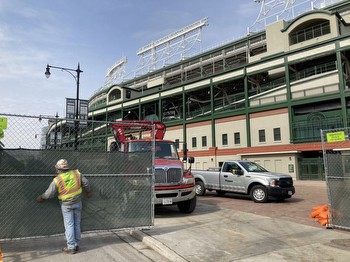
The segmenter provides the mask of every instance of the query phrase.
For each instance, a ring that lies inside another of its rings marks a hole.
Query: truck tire
[[[203,182],[199,180],[197,181],[196,182],[196,194],[200,196],[203,196],[205,194],[206,190],[206,189]]]
[[[183,202],[179,202],[177,205],[180,212],[185,213],[192,213],[194,210],[196,206],[196,195],[195,197],[189,200]]]
[[[250,196],[253,201],[257,203],[266,203],[268,201],[268,197],[266,187],[262,185],[254,185],[250,192]]]

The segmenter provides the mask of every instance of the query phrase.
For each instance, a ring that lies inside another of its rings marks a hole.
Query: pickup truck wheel
[[[261,185],[256,185],[251,189],[250,196],[253,201],[257,203],[266,203],[268,201],[268,197],[266,187],[265,187]]]
[[[179,212],[186,213],[192,213],[194,210],[196,206],[196,195],[195,197],[189,200],[183,202],[179,202],[177,205],[179,210],[181,211]]]
[[[206,190],[206,189],[203,182],[201,181],[196,181],[196,188],[195,190],[197,195],[202,196],[205,194]]]

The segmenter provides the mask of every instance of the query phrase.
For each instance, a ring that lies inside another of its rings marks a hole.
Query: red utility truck
[[[184,156],[182,161],[180,160],[175,142],[168,140],[164,140],[164,136],[166,129],[166,125],[158,121],[142,120],[135,120],[131,121],[124,120],[111,123],[112,130],[116,141],[111,143],[110,150],[128,153],[150,151],[154,145],[154,165],[153,169],[155,180],[155,190],[154,201],[155,205],[172,205],[176,204],[181,212],[186,213],[190,213],[194,211],[196,203],[195,179],[191,172],[191,167],[185,170],[183,161],[187,161],[191,164],[195,161],[193,157],[187,157],[187,151],[184,147]],[[155,143],[151,140],[155,137]]]

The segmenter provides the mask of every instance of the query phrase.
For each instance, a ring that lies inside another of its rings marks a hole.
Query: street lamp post
[[[54,140],[54,147],[56,150],[57,144],[57,126],[58,118],[58,114],[56,111],[55,121],[55,125]]]
[[[47,64],[46,70],[45,73],[46,78],[49,78],[51,74],[50,72],[50,68],[59,69],[68,73],[76,80],[76,86],[77,90],[76,94],[75,113],[75,134],[74,145],[74,149],[77,150],[78,131],[79,125],[79,93],[80,77],[80,73],[84,72],[81,70],[80,69],[80,64],[78,63],[77,69],[73,69],[69,68],[54,66]],[[71,72],[76,72],[76,75],[75,75]]]

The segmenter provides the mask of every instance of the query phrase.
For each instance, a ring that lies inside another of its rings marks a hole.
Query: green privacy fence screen
[[[128,154],[108,151],[108,142],[112,141],[113,137],[110,132],[108,123],[94,122],[87,122],[75,132],[72,127],[65,124],[64,119],[7,115],[0,114],[0,118],[6,118],[7,124],[0,146],[0,239],[7,239],[58,234],[64,233],[64,229],[60,206],[57,198],[51,199],[39,205],[35,200],[36,196],[43,193],[47,188],[55,176],[55,163],[62,158],[67,159],[71,167],[78,170],[88,178],[94,193],[92,198],[83,198],[82,231],[106,230],[130,228],[143,228],[153,226],[154,222],[153,189],[152,158],[152,152],[148,152]]]

